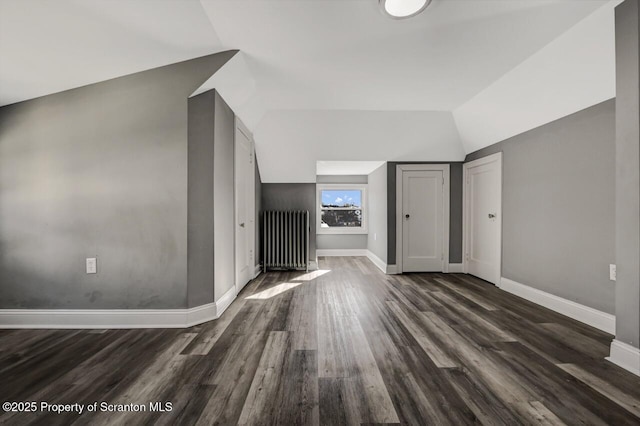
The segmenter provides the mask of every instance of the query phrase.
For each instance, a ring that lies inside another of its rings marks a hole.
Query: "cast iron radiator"
[[[309,255],[309,211],[264,211],[263,216],[263,271],[270,269],[295,269],[308,271]]]

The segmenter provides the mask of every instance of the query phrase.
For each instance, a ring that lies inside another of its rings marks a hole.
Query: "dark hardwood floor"
[[[282,424],[414,424],[418,425],[505,424],[581,424],[640,425],[640,379],[604,360],[613,337],[504,292],[474,277],[456,274],[411,274],[393,277],[382,274],[365,258],[320,258],[321,271],[311,273],[285,272],[264,274],[249,284],[220,319],[188,329],[88,330],[0,330],[0,401],[44,401],[55,403],[147,404],[156,401],[171,401],[172,412],[24,413],[0,413],[2,424]]]

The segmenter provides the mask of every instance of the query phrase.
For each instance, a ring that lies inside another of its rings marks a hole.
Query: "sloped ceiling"
[[[393,20],[382,14],[376,0],[242,0],[202,0],[202,4],[221,42],[228,48],[239,49],[245,53],[252,71],[259,82],[269,109],[396,110],[450,111],[466,101],[591,13],[605,2],[598,0],[437,0],[422,14],[407,20]]]
[[[615,42],[614,7],[623,0],[615,0],[603,6],[494,82],[464,104],[454,110],[454,117],[466,152],[469,153],[558,119],[614,97],[616,93],[615,80]]]
[[[49,0],[0,0],[0,105],[5,105],[177,62],[225,50],[221,46],[217,36],[198,0],[165,1]]]
[[[306,182],[315,179],[315,161],[462,160],[466,153],[539,124],[611,93],[610,66],[612,44],[609,18],[591,18],[591,29],[604,37],[571,36],[586,18],[617,2],[602,0],[437,0],[422,14],[409,20],[391,20],[380,12],[377,0],[191,0],[150,2],[145,0],[112,1],[104,0],[1,0],[0,5],[0,106],[15,102],[231,48],[242,51],[199,90],[216,87],[255,135],[262,177],[265,182]],[[581,82],[565,95],[555,94],[576,70],[576,63],[588,69],[599,63],[601,72],[593,73],[598,89]],[[557,101],[552,96],[562,96],[571,103],[546,114],[540,112]],[[596,93],[573,102],[571,93],[585,90]],[[555,60],[553,71],[539,77],[540,66],[548,71]],[[513,109],[516,104],[535,105],[532,109]],[[523,115],[538,117],[534,120],[522,119]]]

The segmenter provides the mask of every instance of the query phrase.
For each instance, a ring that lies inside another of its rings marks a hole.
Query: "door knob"
[[[410,218],[410,215],[409,214],[405,214],[405,218],[408,219]]]
[[[488,216],[488,218],[492,219],[496,217],[496,214],[494,213],[489,213]]]

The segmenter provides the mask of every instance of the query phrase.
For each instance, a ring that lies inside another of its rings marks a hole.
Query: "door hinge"
[[[253,155],[251,152],[249,155],[249,164],[252,164],[253,162]]]
[[[444,177],[442,179],[442,184],[444,187],[445,182]]]
[[[441,258],[442,262],[444,259],[444,255],[445,254],[441,253]]]
[[[465,256],[467,261],[468,259],[469,261],[469,255],[467,252]]]

